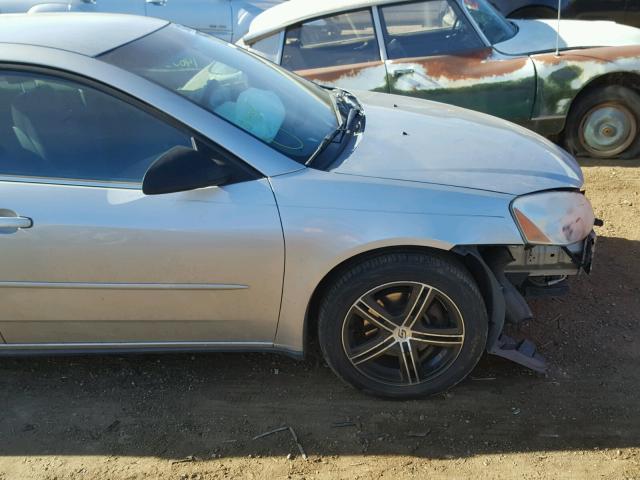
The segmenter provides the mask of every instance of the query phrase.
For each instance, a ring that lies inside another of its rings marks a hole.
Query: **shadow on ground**
[[[570,296],[531,302],[539,321],[523,327],[521,332],[535,339],[553,366],[548,377],[540,377],[499,359],[485,357],[469,379],[446,395],[420,401],[394,402],[369,398],[340,383],[317,357],[301,362],[270,354],[224,354],[17,358],[0,360],[0,455],[91,455],[150,456],[167,458],[263,455],[285,455],[298,452],[288,432],[281,432],[256,440],[251,437],[286,424],[294,428],[308,455],[361,454],[401,454],[427,458],[462,457],[484,453],[635,447],[640,445],[639,311],[640,307],[639,243],[615,238],[601,238],[594,275],[575,278]]]
[[[587,157],[580,157],[577,159],[581,167],[615,167],[636,168],[640,167],[640,159],[595,159]]]

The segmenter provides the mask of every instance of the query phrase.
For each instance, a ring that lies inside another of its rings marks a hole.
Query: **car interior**
[[[432,7],[428,10],[422,10],[424,3],[386,7],[381,9],[381,21],[388,57],[394,59],[451,54],[478,48],[483,46],[482,42],[470,24],[451,6],[446,2],[436,2],[441,4],[438,9]]]
[[[18,137],[19,133],[14,129],[14,122],[12,116],[12,104],[18,96],[24,93],[22,87],[21,83],[11,81],[3,76],[0,80],[0,166],[3,174],[20,174],[21,171],[34,171],[44,168],[44,161],[38,154],[24,147],[25,141],[21,142]]]
[[[93,88],[86,88],[66,80],[9,73],[0,76],[0,166],[2,174],[41,177],[139,182],[150,164],[158,155],[177,145],[190,146],[189,137],[135,107]]]
[[[380,59],[378,43],[373,30],[372,20],[356,22],[349,17],[345,23],[341,17],[316,20],[292,27],[287,30],[282,60],[282,65],[286,68],[294,70],[300,70],[324,67],[328,65],[343,65],[363,63]]]

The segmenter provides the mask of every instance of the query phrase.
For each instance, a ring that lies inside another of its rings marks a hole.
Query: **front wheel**
[[[619,157],[624,158],[630,158],[636,156],[640,153],[640,139],[638,135],[638,125],[640,121],[640,95],[628,88],[616,85],[611,85],[588,93],[579,99],[572,108],[569,114],[565,131],[565,142],[567,149],[576,155],[584,155],[602,159]]]
[[[485,348],[488,324],[486,308],[477,286],[466,268],[454,259],[442,254],[392,253],[368,259],[346,271],[330,287],[321,304],[319,318],[319,340],[325,359],[337,375],[350,384],[372,395],[394,398],[409,398],[439,393],[452,387],[466,377],[476,365]]]

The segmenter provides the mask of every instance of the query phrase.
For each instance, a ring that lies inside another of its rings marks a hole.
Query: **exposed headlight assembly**
[[[518,197],[512,202],[511,209],[516,222],[526,242],[533,245],[554,245],[563,246],[570,245],[583,240],[589,235],[593,228],[595,219],[592,207],[587,198],[579,192],[565,191],[547,191]]]

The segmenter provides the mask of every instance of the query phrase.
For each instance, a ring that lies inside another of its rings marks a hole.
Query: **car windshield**
[[[337,128],[338,120],[330,92],[275,65],[235,46],[182,26],[171,24],[149,35],[104,54],[101,59],[145,78],[171,90],[228,121],[296,161],[304,163],[313,155],[325,137]]]
[[[463,5],[480,28],[491,44],[499,43],[507,40],[513,37],[517,32],[517,28],[514,24],[510,22],[486,0],[463,0]]]

